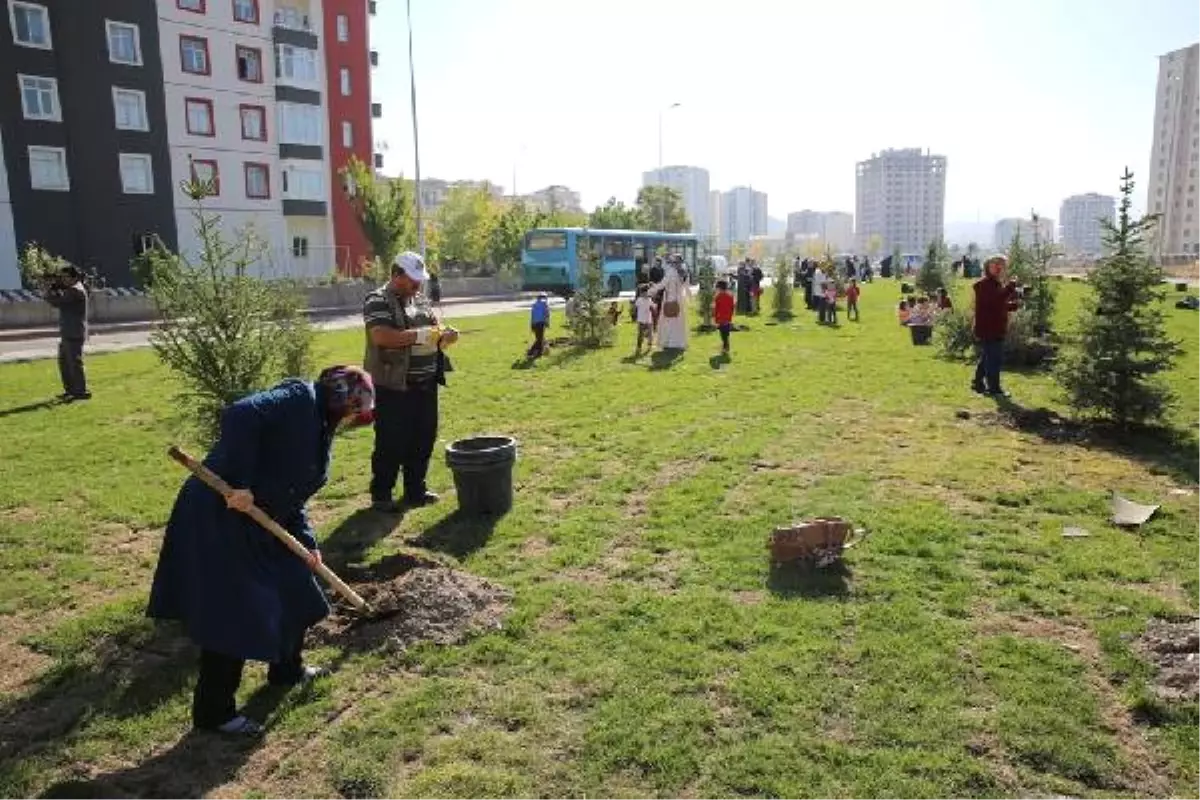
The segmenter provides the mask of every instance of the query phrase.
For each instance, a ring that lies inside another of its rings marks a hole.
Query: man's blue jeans
[[[1003,353],[1004,339],[980,341],[980,359],[978,363],[973,383],[974,387],[992,393],[997,393],[1001,392],[1000,376],[1003,359]]]

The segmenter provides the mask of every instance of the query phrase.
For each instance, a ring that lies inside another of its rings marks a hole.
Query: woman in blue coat
[[[303,506],[326,483],[333,435],[340,422],[351,418],[368,419],[374,405],[374,389],[369,375],[356,367],[335,366],[323,371],[315,383],[293,379],[233,403],[222,414],[220,437],[203,463],[236,490],[225,499],[192,476],[179,493],[167,527],[151,592],[147,615],[154,618],[180,621],[201,650],[199,676],[193,697],[193,723],[196,728],[238,734],[261,734],[261,724],[237,714],[235,698],[246,659],[270,663],[268,680],[275,685],[292,685],[315,678],[321,671],[303,665],[301,653],[306,630],[329,613],[329,606],[308,565],[241,511],[255,504],[284,527],[319,559],[319,550]]]

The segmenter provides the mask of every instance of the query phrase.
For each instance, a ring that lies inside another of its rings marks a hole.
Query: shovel
[[[245,513],[257,522],[309,565],[310,569],[322,578],[354,607],[360,611],[369,614],[372,610],[365,600],[346,584],[328,567],[323,563],[313,559],[308,549],[286,530],[257,506],[252,505]],[[205,484],[225,498],[234,490],[224,480],[191,456],[176,446],[171,446],[168,451],[168,456],[183,466]]]

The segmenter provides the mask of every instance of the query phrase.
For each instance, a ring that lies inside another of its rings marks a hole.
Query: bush
[[[1010,315],[1004,346],[1004,361],[1007,366],[1028,368],[1042,366],[1056,354],[1057,350],[1055,343],[1050,337],[1037,335],[1035,331],[1036,319],[1030,311],[1022,309]],[[978,358],[977,344],[973,331],[973,312],[956,307],[940,314],[935,324],[935,335],[940,354],[944,357],[957,360],[974,360]]]
[[[957,306],[939,314],[935,324],[935,339],[940,352],[944,357],[954,359],[965,359],[975,355],[975,338],[973,332],[973,313]]]
[[[48,285],[65,267],[72,266],[65,258],[54,254],[36,243],[30,242],[23,249],[18,260],[18,266],[23,288],[32,291],[44,291]],[[80,270],[83,276],[83,281],[90,289],[103,285],[103,281],[96,273]]]
[[[203,211],[203,199],[212,191],[202,181],[184,182],[184,191],[198,203],[193,213],[200,250],[196,263],[183,254],[172,253],[160,243],[141,260],[148,277],[149,292],[162,322],[151,334],[150,342],[157,355],[182,382],[181,399],[200,435],[210,442],[217,438],[221,412],[230,402],[269,387],[284,377],[307,377],[311,368],[312,330],[304,314],[306,299],[296,283],[289,281],[263,281],[250,276],[249,270],[267,251],[248,229],[239,231],[231,241],[220,231],[220,217]]]
[[[929,244],[924,262],[917,274],[915,281],[917,286],[924,294],[932,296],[941,288],[949,288],[950,284],[949,277],[948,260],[946,248],[941,239],[935,239]]]
[[[794,292],[792,284],[793,272],[792,267],[785,256],[780,256],[776,262],[772,277],[773,281],[772,293],[774,316],[779,319],[790,318],[793,313]]]
[[[581,254],[577,290],[573,297],[576,307],[576,313],[569,321],[576,347],[595,348],[611,344],[614,332],[608,313],[609,300],[604,280],[602,263],[598,251],[591,249]]]

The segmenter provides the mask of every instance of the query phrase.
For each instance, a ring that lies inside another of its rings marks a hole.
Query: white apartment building
[[[721,227],[720,222],[722,218],[721,203],[722,192],[714,189],[709,192],[707,207],[708,211],[709,229],[705,236],[710,248],[724,247],[721,240]]]
[[[1156,96],[1154,127],[1148,186],[1147,211],[1162,214],[1155,237],[1155,250],[1159,256],[1200,253],[1200,199],[1197,195],[1197,172],[1200,165],[1200,111],[1197,94],[1200,89],[1200,43],[1160,56]]]
[[[753,236],[765,236],[768,232],[768,213],[767,194],[748,187],[736,187],[721,194],[720,205],[721,220],[720,229],[720,241],[722,247],[727,247],[733,243],[748,243]]]
[[[686,212],[691,223],[691,231],[705,237],[711,233],[711,219],[709,215],[710,195],[710,180],[708,171],[699,167],[676,165],[648,171],[643,173],[643,187],[654,186],[665,186],[675,190],[681,195]]]
[[[1007,250],[1013,240],[1019,233],[1021,241],[1024,246],[1029,246],[1033,244],[1036,238],[1040,243],[1054,243],[1055,220],[1039,217],[1036,228],[1031,218],[1007,218],[999,220],[995,225],[993,245],[998,250]]]
[[[581,199],[579,193],[561,185],[553,185],[523,196],[523,200],[536,207],[548,211],[561,211],[573,213],[583,213]]]
[[[193,0],[159,0],[158,10],[172,174],[177,184],[192,175],[215,179],[217,194],[203,202],[206,209],[219,215],[226,232],[248,227],[261,239],[266,256],[257,263],[258,274],[311,278],[324,277],[338,261],[330,212],[330,176],[325,64],[319,43],[323,34],[320,0],[232,0],[228,3]],[[193,255],[198,251],[191,201],[177,188],[176,211],[180,252]]]
[[[1060,220],[1061,230],[1060,243],[1065,254],[1071,256],[1099,256],[1103,251],[1103,230],[1102,220],[1112,221],[1115,217],[1116,201],[1114,197],[1092,193],[1068,197],[1063,202],[1060,209]]]
[[[882,241],[883,252],[889,253],[898,248],[905,254],[923,253],[932,240],[944,237],[945,190],[947,158],[915,148],[902,149],[887,149],[858,164],[856,171],[856,216],[858,228],[856,233],[859,247],[865,249],[871,238],[877,235]]]
[[[854,216],[846,212],[821,212],[807,210],[789,213],[787,220],[786,238],[789,242],[802,241],[815,238],[836,253],[853,250],[855,241],[854,230]]]

